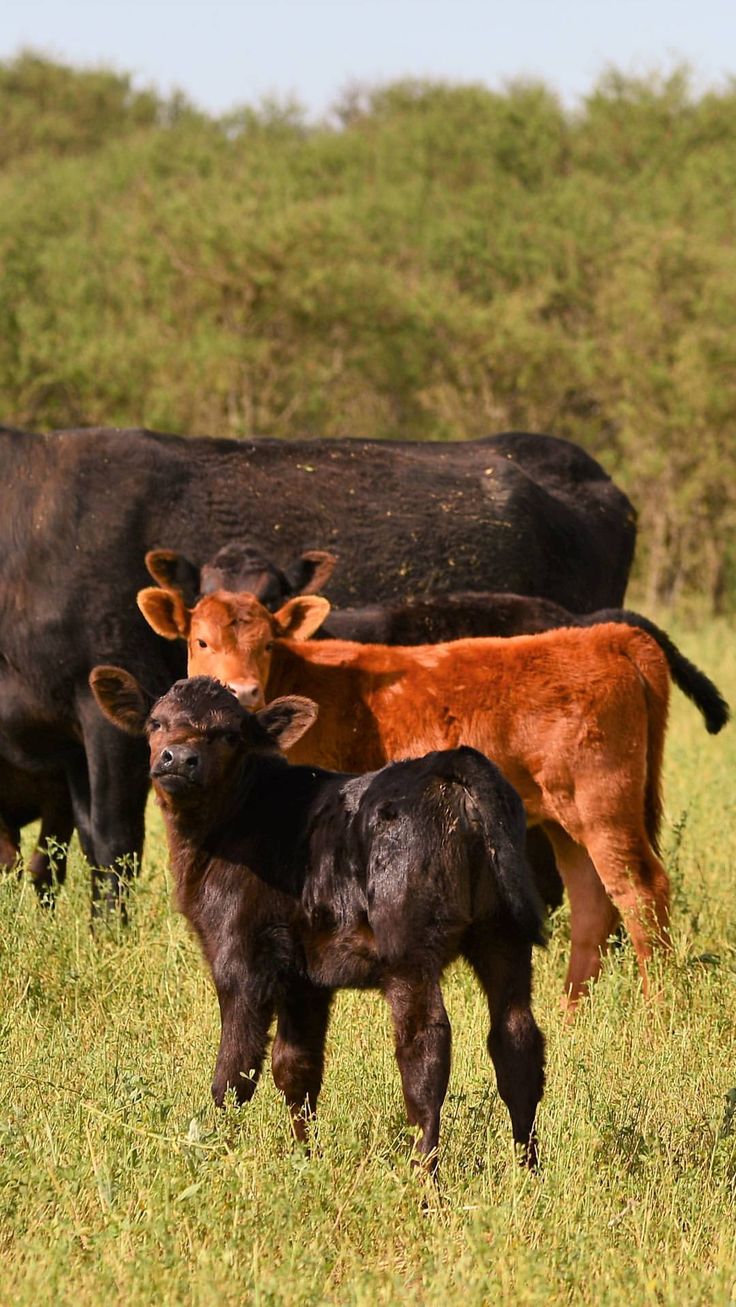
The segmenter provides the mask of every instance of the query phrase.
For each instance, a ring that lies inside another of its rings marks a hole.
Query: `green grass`
[[[250,1107],[217,1113],[208,1096],[218,1034],[216,1000],[194,944],[170,906],[170,884],[159,816],[152,808],[144,871],[134,897],[132,924],[122,939],[89,934],[87,877],[76,854],[55,917],[39,911],[29,884],[0,883],[0,1301],[17,1304],[317,1304],[695,1304],[736,1302],[736,907],[732,867],[736,859],[735,730],[709,739],[694,709],[675,693],[667,760],[665,850],[674,885],[674,959],[662,968],[662,1002],[645,1006],[629,948],[617,950],[573,1028],[564,1027],[557,1011],[567,952],[567,914],[558,913],[548,950],[536,962],[536,1015],[548,1039],[548,1087],[538,1120],[544,1169],[531,1177],[514,1165],[507,1115],[496,1093],[484,1047],[486,1018],[478,989],[462,967],[453,968],[444,984],[454,1033],[453,1073],[443,1118],[441,1191],[426,1206],[408,1165],[409,1139],[383,1002],[375,995],[341,994],[332,1027],[317,1149],[309,1159],[292,1143],[285,1110],[267,1072]],[[736,663],[732,632],[723,624],[674,634],[736,703]]]

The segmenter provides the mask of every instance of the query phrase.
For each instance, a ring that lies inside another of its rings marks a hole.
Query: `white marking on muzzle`
[[[258,709],[266,705],[260,684],[254,680],[235,680],[228,682],[228,687],[236,696],[242,707],[250,711]]]

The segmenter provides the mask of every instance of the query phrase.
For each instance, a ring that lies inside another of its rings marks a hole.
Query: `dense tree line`
[[[27,54],[0,66],[0,371],[4,420],[31,427],[102,423],[236,436],[305,434],[458,439],[508,428],[549,430],[571,437],[603,459],[641,508],[641,572],[651,602],[701,591],[716,608],[736,602],[736,241],[736,85],[696,94],[686,71],[639,81],[611,71],[575,113],[565,110],[545,86],[523,83],[497,93],[483,87],[408,82],[343,94],[326,123],[312,124],[294,104],[267,104],[214,119],[184,100],[135,90],[129,78],[106,71],[79,71]]]

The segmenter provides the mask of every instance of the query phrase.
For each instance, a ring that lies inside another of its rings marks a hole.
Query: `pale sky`
[[[298,98],[313,116],[320,115],[352,81],[374,83],[410,76],[481,82],[498,89],[515,76],[541,78],[570,105],[587,92],[607,64],[631,73],[667,70],[683,59],[694,65],[698,86],[721,84],[726,76],[736,74],[736,0],[515,0],[209,0],[0,0],[0,58],[8,58],[27,46],[76,65],[106,65],[135,75],[136,86],[151,85],[165,93],[179,87],[199,106],[216,113],[272,95]]]

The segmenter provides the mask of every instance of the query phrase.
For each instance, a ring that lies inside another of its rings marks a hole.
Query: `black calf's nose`
[[[162,750],[160,757],[160,765],[167,770],[185,770],[193,773],[199,767],[199,755],[188,746],[171,746]]]

